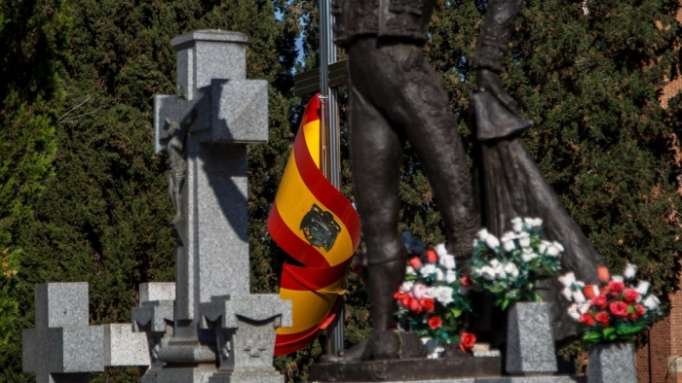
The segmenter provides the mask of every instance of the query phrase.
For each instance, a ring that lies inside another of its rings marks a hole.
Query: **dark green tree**
[[[20,373],[20,330],[33,325],[33,285],[47,281],[89,281],[91,321],[98,323],[129,321],[139,282],[173,280],[174,243],[170,223],[172,209],[167,193],[165,160],[154,155],[151,108],[153,93],[174,93],[175,56],[169,43],[172,37],[192,30],[212,28],[241,31],[249,35],[248,76],[270,81],[270,144],[250,149],[252,191],[250,196],[253,279],[256,291],[275,291],[278,273],[272,266],[264,224],[278,172],[269,165],[284,162],[291,133],[290,121],[292,72],[296,56],[293,48],[298,26],[286,2],[242,0],[224,1],[179,0],[175,1],[56,0],[52,1],[6,1],[1,8],[0,37],[10,51],[3,51],[2,78],[15,82],[0,112],[2,124],[0,166],[1,259],[10,259],[0,275],[12,276],[11,285],[2,278],[0,335],[0,382],[23,382],[31,379]],[[140,373],[133,371],[109,371],[97,380],[133,382]]]

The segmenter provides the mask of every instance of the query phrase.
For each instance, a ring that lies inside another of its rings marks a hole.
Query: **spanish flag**
[[[344,290],[344,282],[350,259],[358,246],[360,237],[360,220],[352,205],[324,176],[320,168],[320,95],[315,95],[308,103],[298,132],[295,139],[293,152],[290,156],[268,219],[268,231],[275,242],[297,262],[284,264],[280,284],[280,298],[292,301],[293,313],[293,326],[278,328],[274,355],[283,355],[296,351],[312,341],[319,331],[325,328],[334,320],[340,296]]]

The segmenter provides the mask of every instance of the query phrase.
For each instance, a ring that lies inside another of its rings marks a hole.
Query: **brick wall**
[[[649,334],[649,343],[637,351],[636,361],[639,383],[682,383],[682,280],[678,286],[681,290],[670,295],[671,309],[670,315],[653,326]],[[670,99],[682,91],[682,77],[677,77],[669,82],[663,89],[660,100],[662,107],[667,107]],[[682,0],[680,0],[681,7],[677,15],[678,20],[682,25]]]

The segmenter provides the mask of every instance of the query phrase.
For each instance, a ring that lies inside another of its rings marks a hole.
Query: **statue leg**
[[[362,222],[363,237],[367,247],[368,287],[373,334],[365,351],[365,358],[376,359],[397,357],[400,351],[400,342],[393,333],[394,323],[393,314],[396,308],[393,295],[403,281],[405,269],[405,251],[398,232],[399,206],[398,190],[400,177],[399,166],[401,151],[400,138],[383,117],[362,95],[356,88],[352,87],[350,96],[351,154],[353,173],[353,184],[356,203]]]
[[[389,55],[399,58],[405,81],[395,83],[399,88],[395,93],[401,96],[391,100],[395,104],[394,109],[402,111],[390,117],[402,126],[402,131],[413,146],[423,164],[444,222],[445,233],[449,251],[453,252],[459,259],[468,259],[471,255],[473,239],[480,225],[480,218],[474,202],[473,185],[467,159],[460,136],[457,132],[457,121],[450,109],[448,97],[440,77],[427,61],[420,46],[404,45],[399,47],[386,47]]]
[[[474,201],[472,184],[467,160],[461,140],[456,130],[456,120],[450,109],[448,98],[439,76],[427,61],[420,46],[409,43],[382,43],[375,39],[360,39],[351,46],[349,52],[351,78],[354,86],[378,109],[380,113],[412,143],[424,165],[443,219],[449,250],[461,259],[470,257],[473,238],[479,227],[480,220]]]

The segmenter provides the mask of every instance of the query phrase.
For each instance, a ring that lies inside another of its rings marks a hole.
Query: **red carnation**
[[[438,262],[438,254],[432,249],[427,249],[425,253],[425,257],[428,263],[434,264]]]
[[[435,302],[433,298],[425,298],[420,301],[421,306],[424,311],[428,313],[434,312],[435,308]]]
[[[419,313],[423,310],[422,309],[421,305],[418,299],[411,299],[409,303],[409,310],[415,313]]]
[[[630,288],[626,288],[623,292],[623,297],[624,301],[628,303],[632,303],[636,302],[639,298],[639,293],[634,289]]]
[[[410,304],[412,300],[411,296],[408,294],[406,294],[401,297],[399,302],[403,307],[408,309],[410,308]]]
[[[621,301],[616,301],[609,304],[609,309],[610,311],[614,316],[622,318],[627,317],[628,313],[627,308],[627,304]]]
[[[467,332],[462,332],[460,335],[460,340],[459,347],[462,352],[468,352],[472,350],[476,342],[476,338],[475,334]]]
[[[433,316],[428,319],[428,326],[433,330],[440,328],[442,325],[442,319],[438,316]]]
[[[406,293],[400,293],[400,296],[396,299],[400,305],[408,309],[410,308],[410,302],[412,302],[412,297],[410,294]]]
[[[621,281],[617,281],[613,280],[608,283],[608,287],[607,288],[609,292],[615,295],[622,293],[624,289],[624,283]]]
[[[584,285],[583,292],[584,296],[588,299],[592,299],[596,296],[594,286],[590,285],[586,285],[585,287]]]
[[[646,308],[642,305],[640,304],[636,304],[635,307],[635,313],[637,317],[638,318],[643,316],[646,312]]]
[[[603,326],[608,326],[610,321],[610,318],[608,313],[604,311],[601,311],[594,316],[594,319]]]
[[[600,309],[605,309],[608,301],[606,295],[602,294],[600,294],[600,295],[593,298],[592,300],[592,304]]]
[[[460,277],[459,281],[461,286],[467,288],[465,287],[469,287],[472,285],[472,281],[469,275],[464,275]]]
[[[596,324],[595,320],[591,314],[590,313],[586,313],[581,315],[580,322],[582,324],[590,327],[595,325]]]
[[[419,257],[415,256],[409,260],[409,265],[416,270],[420,269],[423,266],[421,261]]]
[[[609,271],[607,267],[603,266],[599,266],[597,269],[597,274],[600,281],[605,283],[609,281],[610,277]]]

